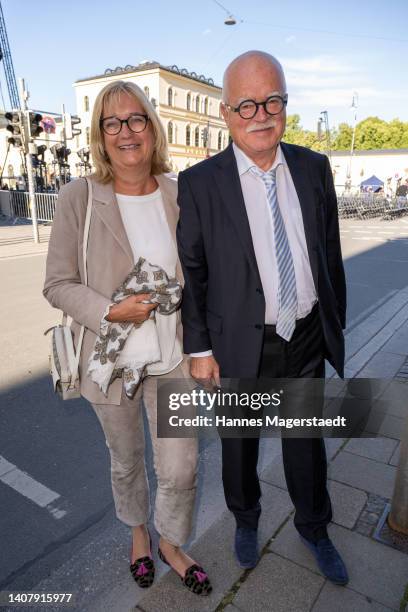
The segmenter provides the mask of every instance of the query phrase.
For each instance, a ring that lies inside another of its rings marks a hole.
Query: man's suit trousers
[[[289,494],[295,507],[294,523],[299,533],[309,540],[314,541],[327,535],[326,527],[332,517],[331,503],[326,486],[327,466],[324,442],[323,438],[282,438],[283,465]],[[263,378],[324,378],[323,336],[319,314],[319,308],[317,303],[307,317],[297,321],[296,330],[288,343],[277,335],[275,326],[265,326],[263,351],[259,374]],[[256,528],[261,511],[260,502],[261,493],[257,470],[259,438],[224,438],[222,442],[223,464],[223,482],[227,506],[233,512],[238,526]]]

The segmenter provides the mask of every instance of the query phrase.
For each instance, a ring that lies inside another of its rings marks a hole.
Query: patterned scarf
[[[99,335],[95,342],[94,348],[88,363],[88,374],[106,396],[110,383],[116,378],[123,377],[125,393],[131,399],[134,395],[138,385],[143,376],[147,365],[161,360],[160,346],[155,321],[155,310],[162,315],[169,315],[176,311],[180,303],[182,295],[182,287],[175,278],[169,279],[165,271],[158,266],[149,263],[144,258],[140,257],[133,269],[118,289],[113,293],[112,298],[114,304],[118,303],[132,295],[149,293],[149,303],[158,303],[157,308],[153,310],[149,319],[138,325],[131,322],[124,322],[112,323],[102,317]]]

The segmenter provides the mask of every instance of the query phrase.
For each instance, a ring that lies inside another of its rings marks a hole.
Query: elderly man
[[[278,61],[267,53],[252,50],[236,58],[224,74],[222,111],[233,141],[225,151],[181,173],[179,177],[179,195],[180,217],[177,236],[185,283],[182,311],[185,352],[191,354],[191,375],[198,380],[219,382],[219,377],[246,378],[323,378],[326,357],[343,377],[346,286],[340,246],[336,198],[329,162],[326,157],[301,147],[280,143],[285,129],[287,96],[284,73]],[[323,574],[337,584],[346,584],[348,580],[346,568],[326,531],[332,516],[330,499],[326,487],[326,459],[324,441],[319,438],[282,438],[283,461],[288,490],[295,507],[294,523],[303,541],[313,553]],[[236,518],[235,553],[240,567],[253,568],[258,561],[257,536],[261,494],[257,470],[259,440],[255,438],[226,439],[222,440],[224,490],[227,505]]]

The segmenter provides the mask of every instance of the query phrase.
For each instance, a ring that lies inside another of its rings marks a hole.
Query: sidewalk
[[[0,213],[0,259],[29,256],[40,254],[46,254],[48,249],[48,244],[52,225],[39,222],[38,225],[40,242],[37,245],[34,241],[32,222],[22,219],[14,219],[7,217]]]
[[[327,440],[329,464],[329,487],[333,505],[334,517],[329,533],[347,563],[351,581],[346,587],[335,587],[320,574],[311,555],[299,540],[292,521],[292,505],[287,493],[280,453],[261,473],[263,494],[260,530],[261,561],[253,571],[243,571],[236,566],[232,551],[234,524],[229,512],[224,512],[191,549],[191,554],[205,567],[212,579],[214,590],[210,597],[201,599],[184,589],[173,572],[169,572],[140,599],[135,609],[147,612],[169,611],[188,612],[199,611],[298,612],[354,612],[399,610],[408,581],[408,554],[373,539],[376,526],[386,504],[391,498],[404,422],[408,415],[408,407],[391,404],[382,425],[383,437],[375,439]],[[408,386],[407,370],[408,354],[408,288],[397,292],[382,306],[353,326],[346,337],[347,353],[347,376],[365,378],[393,378]],[[118,600],[116,610],[129,610]]]

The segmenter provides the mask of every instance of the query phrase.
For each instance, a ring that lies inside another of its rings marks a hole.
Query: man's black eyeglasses
[[[225,107],[234,112],[238,112],[241,118],[246,119],[252,119],[257,113],[260,106],[262,106],[266,113],[273,116],[279,114],[287,104],[288,96],[286,93],[284,96],[276,95],[271,96],[262,102],[257,102],[251,99],[242,101],[236,108],[226,104]]]

